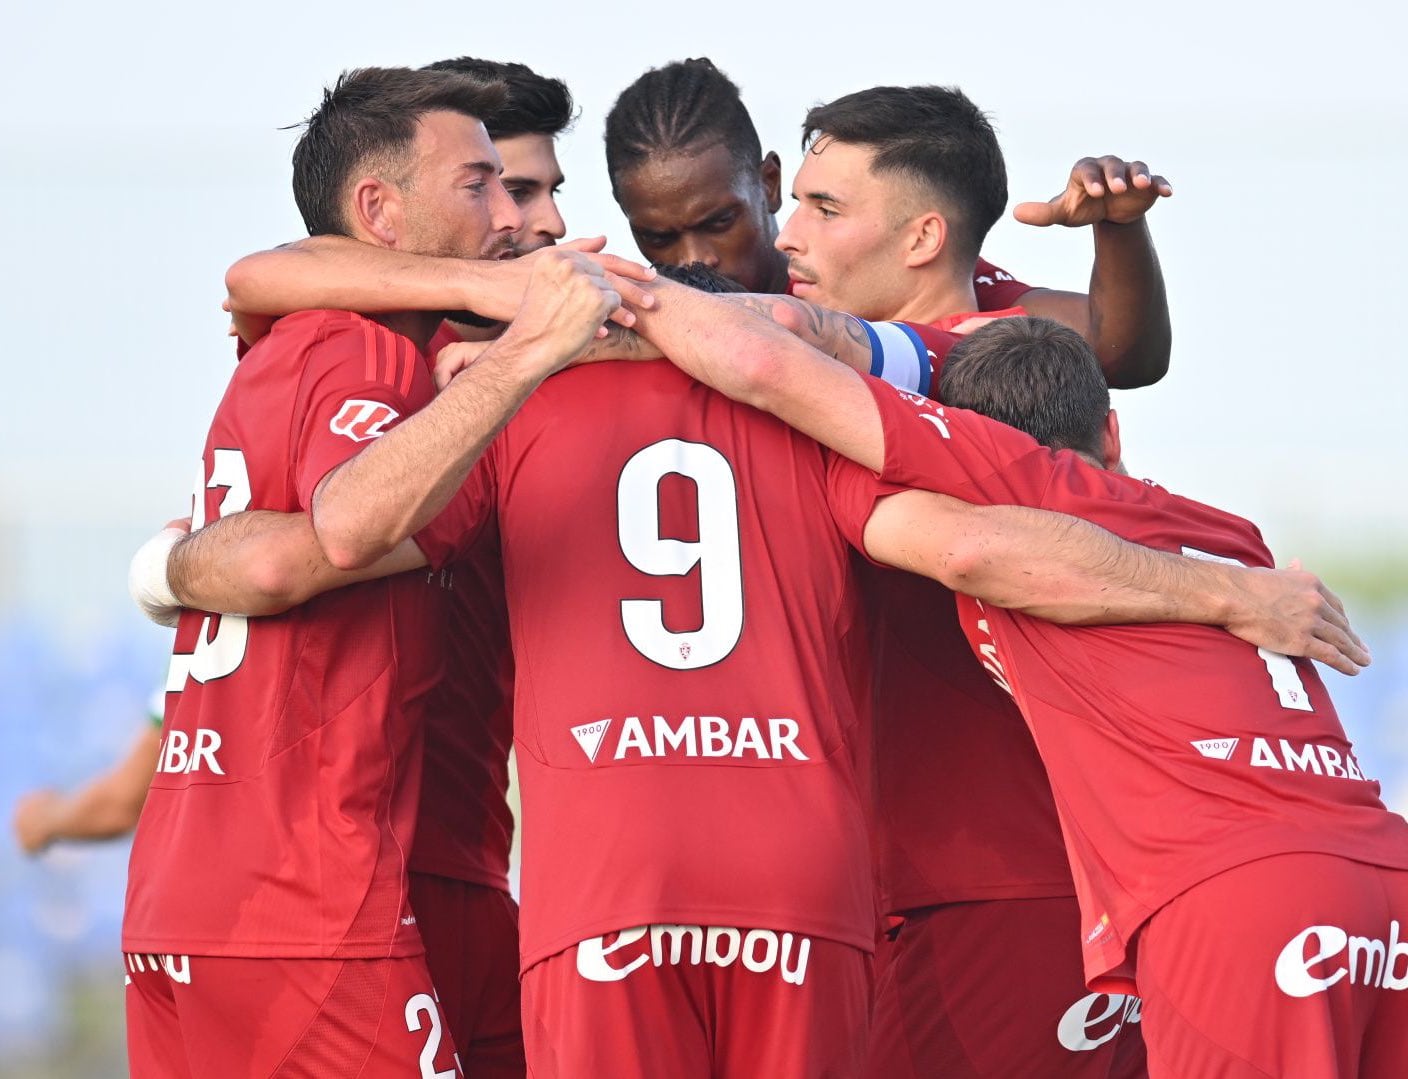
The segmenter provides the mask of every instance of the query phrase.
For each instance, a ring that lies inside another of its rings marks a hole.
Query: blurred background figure
[[[98,841],[126,836],[135,829],[158,760],[164,694],[158,689],[149,701],[148,714],[126,754],[108,769],[66,794],[51,788],[32,789],[16,802],[12,824],[19,847],[27,854],[40,854],[56,841]]]

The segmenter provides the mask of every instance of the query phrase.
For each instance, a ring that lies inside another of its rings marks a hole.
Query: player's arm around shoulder
[[[482,353],[477,362],[455,377],[434,402],[377,438],[374,444],[322,475],[311,503],[314,527],[319,544],[330,563],[343,570],[369,566],[419,530],[447,505],[489,443],[539,383],[574,359],[602,330],[604,322],[623,306],[607,271],[583,252],[565,251],[538,261],[521,306],[505,333]]]

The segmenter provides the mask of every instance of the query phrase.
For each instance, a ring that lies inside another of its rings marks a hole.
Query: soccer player
[[[466,1074],[491,1079],[524,1075],[518,968],[517,908],[508,889],[509,859],[514,823],[508,800],[508,760],[512,737],[513,671],[497,529],[491,527],[447,573],[449,581],[445,674],[428,708],[423,786],[410,867],[411,902],[426,949],[427,961]],[[463,58],[430,64],[429,68],[505,84],[506,101],[484,118],[486,129],[503,163],[502,183],[522,215],[522,226],[513,235],[513,253],[521,256],[562,240],[566,230],[554,198],[564,182],[554,142],[573,120],[573,101],[565,84],[518,64]],[[428,348],[432,356],[452,340],[489,335],[498,328],[447,320]],[[335,261],[327,267],[330,280],[338,279]]]
[[[182,613],[170,671],[162,753],[133,846],[123,937],[127,954],[129,1056],[134,1075],[250,1075],[288,1069],[364,1075],[406,1075],[420,1059],[439,1072],[455,1067],[406,895],[406,860],[419,790],[420,715],[439,672],[439,582],[405,575],[355,585],[254,625],[241,618]],[[343,75],[312,116],[294,154],[294,193],[311,234],[338,233],[384,247],[484,259],[506,250],[522,218],[498,180],[499,162],[478,117],[499,104],[501,88],[443,73],[369,68]],[[378,323],[346,312],[313,311],[285,320],[242,360],[212,421],[194,501],[195,526],[254,507],[306,512],[316,493],[381,433],[431,398],[432,382],[422,350],[441,320],[437,315],[387,316]]]
[[[323,543],[334,565],[362,565],[429,520],[485,447],[490,446],[451,509],[416,537],[435,563],[452,557],[494,511],[503,537],[517,667],[516,734],[523,788],[525,1040],[534,1074],[690,1075],[855,1074],[863,1056],[867,1001],[864,957],[874,939],[863,816],[852,765],[856,723],[844,661],[857,658],[855,597],[839,531],[881,558],[1009,595],[1008,602],[1081,603],[1050,543],[1086,551],[1085,539],[1039,528],[1018,540],[1009,517],[974,519],[969,508],[910,492],[883,500],[870,474],[833,463],[751,410],[729,406],[664,364],[596,364],[538,383],[566,358],[530,346],[561,316],[526,308],[519,320],[426,409],[383,437],[320,491],[312,518],[279,518],[280,533]],[[170,580],[184,600],[218,608],[245,601],[220,592],[251,558],[222,541],[252,534],[268,515],[258,515],[237,533],[223,521],[174,549]],[[752,315],[678,327],[642,310],[667,350],[710,335],[740,356],[805,345]],[[1138,617],[1184,617],[1189,607],[1115,588],[1083,611],[1096,619],[1132,601]],[[1116,577],[1141,574],[1120,555],[1107,563]],[[1192,564],[1170,557],[1157,572],[1185,572]],[[523,402],[492,446],[493,432]]]
[[[159,757],[162,701],[162,693],[157,691],[146,720],[126,755],[108,771],[92,779],[68,795],[52,789],[34,790],[22,796],[14,808],[13,827],[19,846],[27,854],[39,854],[56,841],[84,841],[112,839],[127,835],[135,828]]]
[[[952,596],[936,585],[884,572],[868,572],[865,580],[876,653],[876,710],[891,720],[875,727],[876,831],[883,910],[901,921],[892,945],[881,952],[871,1076],[1036,1074],[1075,1077],[1138,1074],[1137,1003],[1118,996],[1089,996],[1082,988],[1075,892],[1046,775],[1021,716],[964,652]],[[982,243],[1006,204],[1006,177],[1000,147],[986,116],[956,89],[880,87],[812,109],[805,123],[807,151],[793,185],[798,207],[779,236],[797,297],[861,315],[926,323],[940,330],[959,328],[978,312],[971,280]],[[1137,179],[1119,192],[1113,180],[1099,198],[1074,178],[1060,212],[1067,221],[1106,215],[1095,224],[1097,248],[1114,252],[1162,309],[1162,287],[1142,217],[1158,197],[1158,178]],[[1150,311],[1105,305],[1094,287],[1089,311],[1117,338],[1134,339]],[[1137,385],[1151,378],[1131,377],[1116,351],[1102,351],[1111,385]],[[932,784],[929,761],[968,761],[953,783]],[[1034,970],[1024,957],[1038,951],[1047,958]],[[985,944],[993,938],[1006,942],[995,954]],[[917,639],[945,646],[915,649]]]
[[[1215,630],[1190,626],[1058,627],[961,597],[964,631],[991,676],[1021,707],[1051,778],[1080,897],[1085,974],[1093,989],[1141,993],[1150,1075],[1395,1076],[1408,1051],[1408,948],[1399,929],[1408,913],[1408,823],[1382,806],[1377,783],[1365,777],[1318,674],[1310,663],[1249,646]],[[1252,523],[1129,477],[1121,463],[1120,432],[1098,364],[1080,337],[1045,320],[1011,320],[988,326],[953,351],[942,373],[942,408],[871,385],[883,434],[883,477],[970,499],[1060,509],[1103,524],[1125,537],[1195,558],[1255,566],[1271,565],[1271,555]],[[847,405],[863,409],[852,375],[836,367]]]
[[[485,340],[495,335],[516,310],[535,263],[532,259],[495,266],[484,262],[376,249],[341,236],[311,236],[272,250],[254,253],[235,262],[226,273],[227,302],[237,333],[248,345],[266,334],[276,318],[296,311],[335,306],[366,313],[413,310],[456,312],[432,343],[432,352],[457,339]],[[555,196],[565,181],[556,157],[555,140],[572,124],[574,105],[564,82],[539,75],[523,65],[465,57],[440,61],[428,68],[503,82],[508,91],[503,107],[485,123],[503,162],[502,182],[519,207],[523,222],[499,257],[532,255],[557,243],[566,234]],[[634,288],[629,278],[614,282],[632,304],[650,303],[649,294]],[[567,248],[595,255],[605,246],[603,237],[570,241]],[[602,254],[596,260],[609,269],[630,275],[629,263]],[[612,317],[629,326],[630,310],[623,306]]]
[[[789,264],[796,253],[788,245],[800,213],[792,215],[780,241],[775,216],[782,203],[781,163],[775,151],[763,155],[759,138],[736,85],[706,58],[679,61],[648,71],[623,91],[608,115],[605,134],[607,163],[613,194],[629,222],[641,252],[656,264],[702,262],[758,293],[790,291]],[[1170,332],[1163,282],[1142,213],[1122,228],[1112,227],[1121,219],[1102,208],[1107,197],[1169,195],[1172,187],[1141,164],[1108,156],[1076,163],[1064,194],[1048,203],[1024,203],[1015,210],[1019,220],[1032,225],[1094,226],[1095,256],[1089,295],[1030,287],[974,254],[970,292],[942,316],[957,316],[941,328],[976,323],[971,312],[999,313],[1017,307],[1070,324],[1090,338],[1115,384],[1125,389],[1157,381],[1168,368]],[[1001,155],[994,140],[990,159],[965,161],[989,185],[981,194],[999,216],[1008,196]],[[910,102],[905,119],[934,129],[943,116],[924,115],[922,103]],[[797,294],[862,317],[873,317],[802,288]],[[966,147],[938,140],[930,149],[933,155],[963,154]],[[902,316],[889,312],[872,316],[891,320]]]

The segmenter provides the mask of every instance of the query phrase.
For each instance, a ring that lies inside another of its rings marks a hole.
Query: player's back
[[[1189,887],[1225,869],[1278,853],[1319,852],[1408,869],[1408,825],[1379,800],[1379,784],[1365,776],[1314,663],[1255,648],[1216,627],[1175,624],[1064,628],[1035,618],[988,610],[965,598],[965,628],[994,673],[1010,681],[1049,771],[1088,919],[1106,913],[1114,926],[1087,925],[1088,972],[1122,963],[1127,935],[1143,918]],[[1158,486],[1095,468],[1067,452],[1055,455],[1042,507],[1083,517],[1148,547],[1253,566],[1271,567],[1272,559],[1255,526],[1241,518],[1169,493]]]
[[[311,957],[405,955],[420,948],[404,898],[404,864],[419,774],[419,710],[440,668],[438,649],[426,647],[441,598],[419,572],[336,590],[276,617],[251,620],[183,611],[173,651],[160,764],[136,835],[129,878],[124,950],[209,955]],[[286,319],[241,361],[211,425],[196,497],[195,525],[247,509],[305,511],[318,478],[377,431],[430,399],[429,371],[409,341],[357,315],[310,311]]]
[[[523,957],[524,967],[592,935],[649,923],[745,926],[797,931],[868,949],[873,941],[873,907],[865,833],[851,751],[858,720],[841,665],[851,658],[858,615],[846,544],[829,507],[825,451],[770,417],[727,400],[663,363],[594,365],[569,371],[544,383],[498,439],[486,462],[497,497],[517,673],[515,736],[523,794]],[[838,515],[863,526],[869,504],[841,509]]]
[[[1132,934],[1149,914],[1195,883],[1253,859],[1289,852],[1327,853],[1382,865],[1408,867],[1408,824],[1381,805],[1378,784],[1364,777],[1314,665],[1257,649],[1219,628],[1188,625],[1069,627],[964,600],[959,610],[972,647],[992,675],[1016,696],[1050,777],[1085,917],[1088,977],[1122,966]],[[1052,452],[1020,432],[963,409],[948,408],[871,383],[886,434],[885,480],[938,490],[977,503],[1027,505],[1088,519],[1133,542],[1170,552],[1267,568],[1272,559],[1256,528],[1245,520],[1088,462],[1069,450]]]

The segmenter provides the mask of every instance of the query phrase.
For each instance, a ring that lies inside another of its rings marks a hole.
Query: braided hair
[[[621,93],[608,115],[605,128],[606,159],[613,191],[616,195],[620,176],[652,156],[664,153],[693,151],[723,144],[740,170],[756,168],[762,156],[760,138],[735,84],[707,58],[692,58],[649,70]]]

